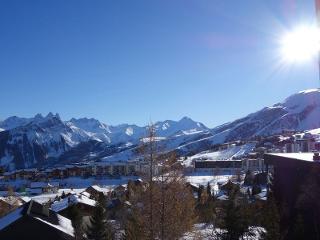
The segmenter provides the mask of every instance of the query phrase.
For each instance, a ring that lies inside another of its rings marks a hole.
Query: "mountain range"
[[[72,162],[126,160],[134,158],[134,150],[146,135],[148,126],[141,126],[126,124],[114,126],[108,125],[93,118],[73,118],[67,121],[63,121],[58,114],[49,113],[46,117],[39,114],[31,118],[10,117],[0,122],[0,165],[9,170],[34,167],[51,166],[55,164],[63,164]],[[178,121],[169,120],[156,122],[155,126],[157,138],[166,150],[175,150],[182,155],[199,152],[208,149],[213,145],[236,140],[246,140],[256,136],[266,136],[280,133],[284,130],[291,130],[302,131],[320,127],[320,89],[311,89],[299,92],[289,97],[282,102],[262,109],[245,117],[211,129],[201,123],[185,117]]]

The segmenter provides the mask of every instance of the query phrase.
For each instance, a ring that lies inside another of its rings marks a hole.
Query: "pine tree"
[[[88,239],[93,240],[112,240],[113,236],[111,227],[107,222],[106,215],[106,211],[105,209],[102,201],[98,201],[95,208],[94,213],[91,217],[90,220],[90,224],[87,228],[87,235]]]
[[[72,221],[72,225],[74,229],[74,233],[75,237],[76,240],[82,240],[83,238],[84,231],[83,230],[83,224],[82,217],[79,210],[76,205],[72,205],[70,209],[69,216],[70,220]]]
[[[271,194],[268,198],[268,199],[266,207],[264,211],[263,220],[263,225],[266,231],[263,235],[262,233],[262,239],[265,240],[279,240],[281,236],[280,233],[280,216],[278,208],[275,201],[272,196]]]
[[[211,191],[211,186],[209,182],[208,181],[206,190],[207,192],[208,198],[211,199],[212,197],[212,191],[211,193],[212,189]]]
[[[197,192],[197,199],[199,203],[201,201],[204,190],[204,186],[202,185],[200,185]]]
[[[253,175],[250,170],[248,170],[245,175],[244,181],[244,185],[248,185],[246,186],[251,185],[253,184]]]
[[[224,210],[224,215],[222,223],[222,228],[226,230],[226,231],[223,235],[222,239],[227,240],[238,240],[241,236],[242,238],[244,234],[248,232],[248,227],[249,227],[248,223],[247,206],[245,202],[239,200],[238,192],[237,188],[235,188],[230,190],[230,192],[228,200],[227,200],[223,210]]]

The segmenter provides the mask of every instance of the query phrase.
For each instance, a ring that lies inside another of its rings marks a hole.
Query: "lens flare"
[[[292,62],[297,62],[310,60],[318,54],[320,49],[320,32],[317,27],[305,26],[300,26],[291,32],[287,32],[281,41],[282,56],[285,61]]]

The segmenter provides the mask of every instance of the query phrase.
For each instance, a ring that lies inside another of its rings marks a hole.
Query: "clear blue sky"
[[[302,23],[311,23],[315,21],[314,0],[308,0],[154,0],[93,0],[37,0],[1,0],[0,8],[0,120],[12,115],[29,117],[39,113],[58,112],[63,119],[74,117],[93,117],[109,124],[129,123],[144,124],[150,120],[178,119],[186,115],[211,127],[236,119],[261,108],[279,102],[289,95],[304,89],[318,87],[316,64],[312,61],[294,65],[283,66],[279,64],[278,40],[285,30]]]

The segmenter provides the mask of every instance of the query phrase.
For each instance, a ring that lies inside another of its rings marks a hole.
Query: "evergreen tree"
[[[94,212],[90,219],[90,224],[87,228],[87,235],[88,239],[93,240],[112,240],[113,236],[111,226],[107,223],[106,212],[102,201],[98,201],[95,208]]]
[[[211,186],[209,182],[208,181],[206,190],[207,192],[208,198],[211,199],[212,197],[212,192],[211,194],[212,189],[211,191]]]
[[[250,170],[248,170],[245,175],[244,181],[244,185],[247,185],[248,186],[253,184],[253,177],[254,179],[253,175]]]
[[[266,231],[263,235],[262,233],[262,239],[265,240],[279,240],[281,236],[280,233],[280,216],[278,208],[275,201],[272,196],[272,193],[268,198],[267,204],[264,210],[263,221],[263,225]]]
[[[72,227],[73,225],[75,238],[77,240],[82,240],[83,238],[84,233],[83,228],[83,224],[82,217],[79,210],[76,205],[72,205],[70,209],[69,216],[68,216],[72,222]]]
[[[222,228],[226,230],[227,231],[223,234],[222,239],[227,240],[237,240],[241,237],[246,233],[248,232],[248,218],[246,210],[244,203],[240,204],[239,195],[238,197],[239,193],[236,188],[230,191],[229,198],[226,202],[226,203],[223,210],[224,210],[224,215],[222,223]]]
[[[200,202],[202,198],[202,195],[204,190],[204,186],[202,185],[200,185],[197,192],[198,200],[198,202]]]

